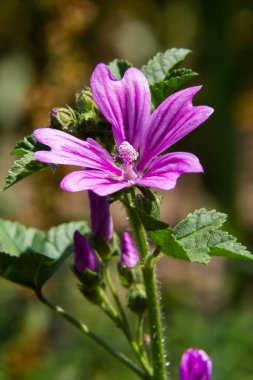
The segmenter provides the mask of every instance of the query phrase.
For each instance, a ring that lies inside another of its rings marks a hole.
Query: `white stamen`
[[[124,178],[129,181],[133,181],[137,176],[133,166],[133,162],[138,159],[139,154],[134,148],[131,144],[126,141],[122,142],[124,143],[121,143],[118,149],[119,154],[119,158],[123,161],[124,171]]]
[[[118,149],[119,153],[119,156],[122,160],[125,166],[133,163],[138,158],[139,154],[134,148],[131,144],[126,141],[122,142],[124,143],[121,143]]]

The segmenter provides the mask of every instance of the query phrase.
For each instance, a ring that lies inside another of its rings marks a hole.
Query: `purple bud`
[[[91,213],[91,221],[92,231],[94,238],[101,236],[104,240],[109,242],[112,238],[113,234],[113,223],[109,208],[108,197],[106,196],[99,196],[95,193],[89,189],[88,193]]]
[[[55,116],[57,115],[57,108],[53,108],[51,111],[51,114]]]
[[[198,349],[189,348],[191,349],[186,350],[183,355],[181,360],[180,367],[180,380],[210,380],[212,375],[212,362],[210,358],[205,351]]]
[[[126,232],[123,233],[122,242],[122,246],[120,260],[120,264],[129,268],[133,268],[138,264],[139,260],[139,255],[137,249],[133,240],[130,233]]]
[[[82,235],[79,231],[75,231],[74,236],[74,264],[76,271],[80,274],[81,274],[87,269],[88,269],[93,272],[98,272],[100,267],[100,262],[97,256],[93,250],[90,246],[86,237]]]

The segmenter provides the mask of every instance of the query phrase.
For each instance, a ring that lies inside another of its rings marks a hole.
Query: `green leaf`
[[[85,222],[73,222],[57,226],[52,228],[47,232],[32,228],[28,228],[18,223],[0,219],[0,276],[11,281],[33,289],[40,289],[43,285],[55,272],[60,266],[66,258],[73,250],[73,232],[78,229],[82,234],[89,234],[89,228]]]
[[[172,230],[172,233],[175,237],[176,241],[190,257],[191,261],[198,262],[202,262],[206,263],[210,260],[210,256],[220,256],[234,258],[241,258],[253,260],[253,255],[249,252],[241,244],[236,241],[236,238],[230,235],[225,231],[220,230],[220,228],[226,220],[227,216],[214,210],[208,211],[204,209],[197,210],[193,213],[191,213]],[[178,247],[174,247],[175,251],[176,251]]]
[[[153,84],[160,81],[166,80],[166,77],[170,70],[178,66],[186,57],[191,51],[188,49],[181,49],[173,48],[167,50],[163,53],[159,53],[155,56],[145,65],[141,69],[144,74],[148,80],[149,84]]]
[[[225,231],[219,231],[219,235],[217,232],[215,237],[216,241],[215,245],[212,244],[209,249],[210,249],[209,255],[213,256],[220,256],[232,258],[241,258],[246,259],[253,260],[253,255],[242,245],[238,242],[236,238],[232,236]]]
[[[115,77],[118,80],[122,79],[127,69],[133,66],[133,65],[126,60],[116,59],[113,60],[113,61],[108,64],[108,66],[111,72]]]
[[[152,102],[155,107],[156,107],[171,94],[177,90],[180,86],[189,80],[198,75],[195,71],[194,73],[191,69],[176,69],[171,71],[164,81],[160,81],[150,85],[150,89],[152,97]]]
[[[148,192],[147,188],[144,188],[140,190],[144,192],[144,196],[140,195],[137,195],[136,200],[136,204],[139,211],[142,211],[153,218],[158,221],[160,220],[160,211],[161,197],[155,196],[152,192]]]
[[[189,236],[197,233],[204,230],[217,229],[223,225],[227,218],[227,215],[216,211],[216,210],[207,211],[207,210],[203,208],[198,210],[193,213],[188,214],[186,218],[177,224],[173,229],[173,233],[178,240]]]
[[[206,264],[210,261],[210,257],[207,253],[209,249],[203,248],[195,247],[195,249],[190,249],[192,248],[187,249],[176,239],[172,232],[172,229],[168,227],[169,228],[161,230],[155,231],[150,231],[149,236],[153,242],[155,244],[160,247],[161,251],[166,255],[179,259],[188,261],[196,263]]]
[[[206,264],[211,260],[211,256],[220,256],[232,258],[240,258],[253,260],[253,255],[232,236],[225,231],[220,230],[220,228],[226,220],[227,216],[214,210],[208,211],[203,208],[190,214],[176,226],[172,229],[165,223],[158,220],[144,211],[146,210],[137,203],[137,207],[138,213],[147,232],[149,237],[155,245],[160,247],[161,251],[166,255],[196,263]]]
[[[35,137],[32,135],[27,135],[23,140],[19,141],[11,152],[12,155],[19,155],[23,157],[15,161],[12,166],[8,171],[8,175],[5,181],[5,185],[3,191],[25,178],[35,173],[40,170],[49,166],[48,164],[43,163],[36,161],[34,156],[34,152],[41,150],[50,150],[49,147],[36,141]]]
[[[15,161],[14,160],[13,166],[9,169],[8,174],[8,175],[5,181],[5,185],[3,190],[5,190],[9,188],[13,185],[25,178],[48,166],[47,164],[36,161],[33,153],[26,153],[22,158]]]
[[[157,232],[157,230],[162,229],[162,230],[167,228],[169,224],[163,223],[165,222],[160,221],[160,208],[161,198],[156,196],[152,193],[146,188],[140,188],[144,192],[144,196],[140,195],[137,196],[135,202],[136,210],[144,226],[147,231],[151,231],[153,230]]]
[[[26,154],[31,152],[35,152],[41,150],[49,150],[51,149],[47,146],[38,142],[33,135],[28,135],[18,142],[17,143],[13,150],[11,152],[12,155],[18,155],[22,156]]]

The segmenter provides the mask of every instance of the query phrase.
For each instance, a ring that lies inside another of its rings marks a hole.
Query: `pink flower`
[[[47,163],[74,165],[82,167],[82,169],[69,174],[61,181],[61,189],[72,192],[86,190],[92,190],[99,195],[107,195],[133,185],[140,185],[168,190],[174,188],[177,180],[180,175],[191,172],[202,172],[203,169],[197,157],[190,153],[180,152],[161,154],[170,147],[205,121],[214,112],[212,108],[205,106],[192,106],[192,98],[200,90],[201,86],[189,88],[173,94],[160,104],[155,111],[151,114],[151,97],[148,82],[143,73],[135,68],[128,68],[122,80],[118,81],[111,73],[106,65],[100,63],[95,69],[91,78],[91,88],[94,99],[100,111],[112,126],[117,151],[118,165],[112,156],[98,143],[89,137],[85,142],[61,131],[48,128],[37,129],[33,132],[38,141],[51,147],[51,151],[39,151],[35,153],[36,160]]]

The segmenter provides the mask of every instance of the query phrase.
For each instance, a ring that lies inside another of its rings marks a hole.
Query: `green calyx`
[[[128,295],[127,294],[128,300],[128,306],[131,311],[139,315],[141,315],[145,313],[147,304],[147,297],[145,289],[143,285],[141,284],[137,284],[129,288]]]

